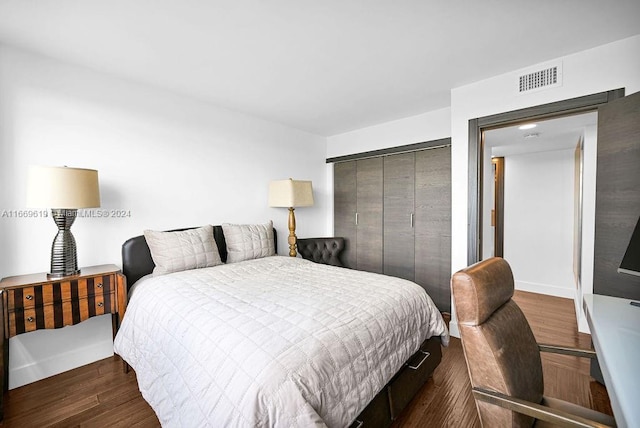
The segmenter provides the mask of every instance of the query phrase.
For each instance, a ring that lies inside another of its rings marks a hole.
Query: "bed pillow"
[[[203,227],[181,231],[168,232],[145,230],[144,235],[155,265],[153,275],[156,276],[185,270],[215,266],[222,263],[213,235],[213,226],[207,225]]]
[[[227,263],[233,263],[251,259],[255,259],[275,255],[275,245],[272,220],[265,224],[250,224],[246,225],[230,224],[222,224],[227,250]]]

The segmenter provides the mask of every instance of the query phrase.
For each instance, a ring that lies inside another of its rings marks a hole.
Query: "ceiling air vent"
[[[526,93],[552,87],[560,86],[562,83],[562,70],[561,65],[555,65],[550,67],[524,74],[519,76],[519,93]]]

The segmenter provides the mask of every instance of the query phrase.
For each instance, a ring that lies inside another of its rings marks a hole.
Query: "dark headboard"
[[[156,265],[153,261],[144,235],[140,235],[129,239],[122,244],[122,270],[127,279],[127,287],[131,287],[137,280],[148,274],[152,273]],[[213,233],[222,262],[226,262],[227,256],[226,244],[222,227],[218,225],[213,225]],[[277,236],[275,228],[273,229],[275,250],[277,254]],[[180,231],[194,228],[183,228],[181,229],[175,229],[170,231]]]

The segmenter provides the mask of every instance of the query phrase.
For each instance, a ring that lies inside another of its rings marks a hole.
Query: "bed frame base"
[[[426,382],[440,362],[442,357],[440,337],[432,337],[424,342],[420,348],[404,365],[384,388],[380,391],[351,425],[350,428],[388,428],[411,401]]]

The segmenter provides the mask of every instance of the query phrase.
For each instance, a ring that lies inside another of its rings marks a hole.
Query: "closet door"
[[[384,223],[384,274],[395,276],[414,281],[415,277],[414,266],[415,253],[414,240],[414,212],[415,156],[413,152],[404,154],[392,155],[384,157]]]
[[[379,157],[356,161],[357,203],[357,226],[356,265],[358,270],[362,270],[379,273],[383,273],[383,258],[382,254],[383,248],[383,158]]]
[[[346,267],[356,268],[356,248],[357,244],[356,223],[357,202],[356,177],[356,161],[348,161],[334,164],[334,233],[336,237],[345,237],[345,248],[341,254],[341,259]]]
[[[440,311],[447,312],[451,311],[450,279],[451,275],[451,146],[426,150],[416,152],[415,174],[416,178],[415,199],[415,281],[425,288]]]

